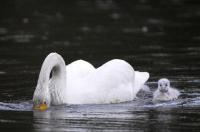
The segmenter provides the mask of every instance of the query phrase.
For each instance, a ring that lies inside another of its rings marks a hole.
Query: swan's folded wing
[[[85,96],[83,98],[86,100],[83,100],[84,102],[97,103],[97,104],[102,103],[117,103],[131,100],[135,97],[135,93],[132,92],[133,87],[134,83],[134,71],[132,67],[126,62],[122,60],[116,59],[115,59],[106,63],[100,67],[96,69],[96,71],[91,74],[86,78],[85,79],[81,85],[81,87],[84,87],[84,91]]]
[[[77,80],[77,79],[86,77],[86,76],[95,70],[94,66],[88,62],[83,60],[78,60],[76,61],[75,61],[66,66],[67,76],[68,80],[69,78],[74,79],[71,81],[76,80]]]
[[[149,78],[149,73],[147,72],[143,72],[135,71],[135,77],[134,90],[135,94],[136,93],[141,89],[144,84]]]

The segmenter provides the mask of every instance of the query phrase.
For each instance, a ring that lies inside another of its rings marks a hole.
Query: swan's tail
[[[147,72],[143,72],[135,71],[135,78],[134,89],[134,93],[137,94],[144,84],[149,78],[149,73]]]

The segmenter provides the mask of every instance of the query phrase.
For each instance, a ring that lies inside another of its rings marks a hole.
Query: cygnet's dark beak
[[[169,92],[168,91],[168,89],[166,88],[162,88],[161,87],[160,92],[165,93]]]

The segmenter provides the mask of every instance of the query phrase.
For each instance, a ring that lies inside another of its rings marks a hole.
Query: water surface
[[[200,2],[193,0],[173,0],[156,2],[145,0],[128,1],[110,0],[92,0],[84,1],[80,0],[70,1],[42,1],[36,0],[20,1],[0,1],[0,109],[0,129],[4,131],[92,131],[96,130],[127,131],[199,131],[200,127],[200,77],[200,34],[199,30],[200,26]],[[119,104],[101,105],[72,105],[54,106],[44,112],[32,111],[32,104],[31,100],[36,84],[41,65],[46,55],[51,52],[57,52],[63,56],[67,64],[78,59],[83,59],[89,61],[96,67],[100,66],[107,61],[114,58],[118,58],[126,60],[133,66],[135,70],[148,71],[151,76],[147,84],[153,92],[156,88],[158,79],[163,77],[170,78],[172,86],[178,88],[181,92],[181,98],[177,101],[155,104],[151,103],[151,98],[140,98],[134,101]]]

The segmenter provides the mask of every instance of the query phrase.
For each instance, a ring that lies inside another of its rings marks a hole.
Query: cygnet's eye
[[[165,84],[166,88],[168,85],[169,84]]]
[[[162,85],[163,84],[160,84],[160,88]]]

